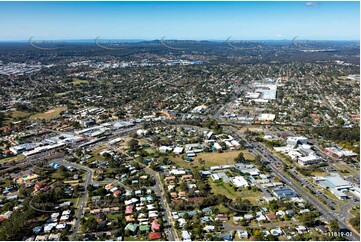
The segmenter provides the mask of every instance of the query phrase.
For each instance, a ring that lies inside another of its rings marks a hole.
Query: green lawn
[[[100,155],[100,151],[101,153],[102,151],[107,149],[107,146],[103,145],[96,147],[92,150],[92,157],[88,159],[88,162],[99,161],[104,161],[107,159],[104,156]]]
[[[72,84],[75,85],[85,84],[89,83],[89,81],[76,78],[73,78],[73,80]]]
[[[28,112],[18,111],[12,111],[10,114],[11,118],[23,118],[27,117],[31,115],[32,114]]]
[[[144,241],[148,241],[148,239],[149,238],[140,236],[139,238],[135,238],[132,236],[128,237],[126,237],[125,236],[124,241],[141,241],[139,240]]]
[[[229,208],[223,205],[216,205],[218,206],[214,206],[213,209],[217,208],[218,210],[217,214],[218,213],[223,214],[229,214],[231,212]],[[227,221],[228,223],[231,219]]]
[[[143,150],[146,151],[149,155],[150,153],[150,155],[155,153],[155,150],[151,148],[147,148]]]
[[[199,153],[196,157],[192,157],[193,161],[191,162],[184,161],[181,157],[177,157],[173,158],[170,154],[169,159],[173,161],[179,165],[185,168],[189,168],[193,166],[202,166],[207,167],[225,165],[231,164],[235,164],[234,160],[239,154],[241,151],[244,155],[245,159],[252,160],[254,160],[254,156],[252,154],[245,150],[241,150],[237,151],[226,151],[222,153],[213,152],[203,153]],[[203,164],[199,163],[199,159],[205,160]]]
[[[0,164],[3,164],[11,162],[17,161],[24,158],[25,156],[23,154],[19,154],[19,155],[14,156],[2,159],[0,159]]]
[[[43,113],[38,113],[30,116],[30,119],[41,119],[50,120],[55,118],[63,111],[67,110],[67,107],[63,106],[60,106],[47,111]]]
[[[58,169],[57,171],[56,171],[51,174],[51,178],[58,179],[63,179],[64,177]]]
[[[248,200],[254,205],[260,205],[260,202],[258,202],[259,199],[263,197],[262,193],[258,191],[255,192],[251,190],[246,190],[245,188],[245,190],[240,192],[239,195],[242,199],[247,200]]]
[[[212,192],[215,194],[220,194],[224,195],[230,199],[235,200],[237,196],[236,197],[236,192],[233,187],[229,186],[231,185],[227,183],[222,182],[224,181],[219,181],[213,182],[210,177],[209,180],[209,182],[212,189]]]
[[[350,208],[350,212],[353,216],[357,216],[357,214],[360,214],[360,206],[355,206],[357,207],[353,207],[351,210]]]
[[[119,213],[115,213],[117,214],[107,214],[106,216],[110,219],[115,220],[120,218],[121,216],[121,214]]]
[[[349,171],[350,168],[342,164],[338,163],[334,165],[339,171],[341,174],[341,175],[346,176],[351,174]]]

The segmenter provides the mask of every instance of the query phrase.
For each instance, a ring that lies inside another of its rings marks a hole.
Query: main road
[[[360,237],[350,229],[348,225],[338,216],[334,214],[323,204],[315,198],[307,193],[301,188],[288,176],[284,174],[280,171],[278,167],[274,166],[273,162],[266,156],[272,156],[275,161],[281,162],[278,157],[274,155],[266,149],[263,149],[263,152],[253,148],[254,146],[246,139],[239,135],[239,131],[232,127],[228,127],[229,130],[230,128],[233,132],[238,134],[238,137],[242,138],[251,150],[262,157],[266,161],[268,166],[269,166],[276,176],[277,176],[299,195],[311,204],[324,216],[327,221],[334,220],[338,221],[340,228],[345,230],[352,231],[348,239],[350,239],[353,241],[359,241]]]

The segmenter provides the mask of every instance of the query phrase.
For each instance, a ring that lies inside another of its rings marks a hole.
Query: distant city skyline
[[[296,35],[298,39],[323,40],[359,40],[360,32],[360,6],[358,1],[350,2],[308,2],[303,2],[0,2],[0,41],[11,41],[28,40],[31,36],[35,39],[52,40],[76,40],[93,39],[97,37],[104,39],[122,39],[153,40],[162,38],[169,39],[205,40],[224,40],[231,36],[232,40],[274,40],[293,39]]]

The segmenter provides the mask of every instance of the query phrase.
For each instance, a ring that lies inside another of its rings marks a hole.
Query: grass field
[[[319,177],[326,176],[330,174],[327,172],[312,172],[312,174],[311,172],[312,176]]]
[[[141,241],[139,240],[143,241],[147,241],[149,239],[147,237],[139,236],[139,238],[134,238],[136,237],[128,236],[130,237],[126,237],[125,236],[124,241]]]
[[[10,117],[14,119],[19,118],[23,118],[27,117],[31,115],[32,114],[28,112],[18,111],[13,111],[10,113]]]
[[[243,132],[245,132],[247,130],[255,132],[261,132],[263,131],[263,127],[261,126],[252,126],[250,127],[243,127],[239,130]]]
[[[345,81],[352,82],[357,82],[354,80],[348,79],[347,76],[340,76],[338,77],[334,77],[333,79],[334,81],[345,82]]]
[[[0,164],[3,164],[11,162],[17,161],[25,157],[23,154],[20,154],[15,156],[2,159],[0,159]]]
[[[342,176],[343,175],[346,176],[351,174],[349,170],[351,169],[351,168],[342,164],[338,163],[334,165],[340,172]]]
[[[145,148],[147,149],[143,149],[149,154],[154,154],[155,152],[155,150],[151,148]]]
[[[68,184],[74,186],[74,185],[78,185],[79,183],[79,181],[77,180],[66,180],[65,179],[64,184]]]
[[[168,157],[173,161],[177,163],[177,164],[186,168],[192,167],[191,163],[196,166],[202,166],[206,167],[217,166],[221,165],[234,164],[234,158],[236,158],[239,154],[241,152],[243,153],[245,158],[250,160],[254,160],[254,156],[252,154],[245,150],[241,150],[239,151],[228,151],[221,153],[214,152],[210,153],[201,153],[196,156],[197,157],[192,157],[193,160],[190,164],[190,162],[185,161],[180,157]],[[205,161],[203,165],[199,163],[199,159],[201,159]]]
[[[88,83],[90,82],[86,80],[82,80],[77,78],[73,78],[73,80],[72,84],[74,85],[78,85],[86,83]]]
[[[226,196],[230,199],[234,200],[238,197],[240,197],[245,200],[249,200],[253,205],[260,205],[259,199],[263,197],[260,191],[254,191],[245,189],[241,191],[235,191],[233,186],[232,186],[228,183],[224,183],[223,181],[219,181],[213,182],[211,178],[209,178],[209,183],[214,194],[221,194]]]
[[[236,192],[233,187],[232,187],[227,183],[225,183],[222,181],[213,182],[210,177],[209,182],[209,183],[211,187],[213,193],[215,194],[219,194],[224,195],[230,199],[235,200],[237,196],[236,197]]]
[[[245,200],[249,200],[253,205],[260,205],[260,202],[258,202],[259,199],[263,197],[262,193],[257,191],[256,192],[251,190],[247,191],[241,191],[239,194],[240,197]]]
[[[121,218],[122,214],[118,213],[114,213],[116,214],[107,214],[106,216],[110,219],[114,220],[119,219]]]
[[[357,206],[353,207],[351,210],[350,208],[350,213],[354,216],[355,216],[360,213],[360,206]]]
[[[41,119],[50,120],[55,118],[63,111],[67,110],[67,108],[62,106],[61,107],[57,107],[53,109],[47,111],[43,113],[41,113],[35,114],[30,116],[30,119]]]
[[[100,154],[104,149],[105,151],[107,147],[106,145],[102,145],[98,147],[97,147],[92,150],[92,157],[87,161],[92,162],[96,160],[100,161],[104,161],[106,160],[104,156],[100,155]]]
[[[56,97],[65,95],[70,92],[63,92],[61,93],[56,93],[55,95]]]

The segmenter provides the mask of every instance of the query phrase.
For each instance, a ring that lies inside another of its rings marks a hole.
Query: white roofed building
[[[248,183],[244,178],[245,177],[239,176],[235,176],[237,177],[231,178],[231,180],[232,184],[237,188],[241,188],[248,187],[249,184]]]

